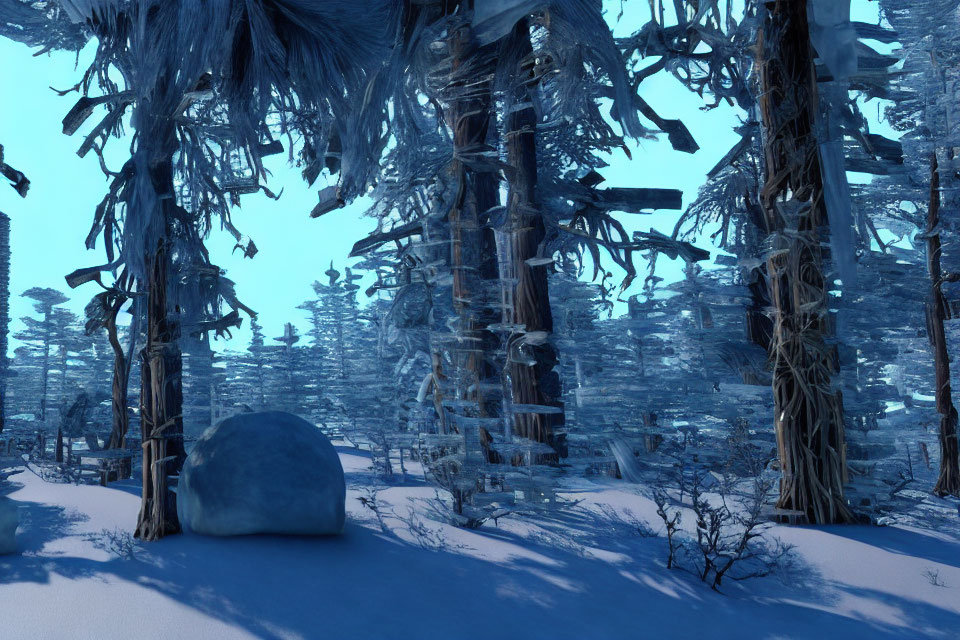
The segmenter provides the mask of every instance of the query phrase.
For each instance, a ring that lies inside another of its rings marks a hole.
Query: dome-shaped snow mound
[[[200,534],[225,536],[263,533],[313,535],[337,534],[342,531],[345,519],[345,480],[341,463],[333,446],[317,427],[294,415],[282,412],[261,412],[235,415],[208,429],[198,441],[184,464],[177,490],[177,511],[182,528]]]

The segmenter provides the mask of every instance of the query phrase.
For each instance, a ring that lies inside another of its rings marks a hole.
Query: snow
[[[189,454],[180,475],[177,504],[178,516],[184,528],[207,535],[238,535],[262,533],[327,535],[340,533],[344,525],[345,484],[343,470],[335,449],[319,429],[298,416],[278,411],[236,414],[207,429]]]
[[[346,533],[337,537],[242,536],[222,538],[183,534],[136,547],[130,560],[104,549],[103,530],[131,533],[139,505],[136,485],[116,483],[107,488],[46,483],[28,470],[11,476],[12,498],[21,504],[20,555],[0,557],[0,622],[3,638],[318,638],[592,638],[952,638],[960,622],[960,540],[949,535],[902,527],[777,527],[773,533],[797,547],[797,569],[786,575],[724,586],[724,593],[712,592],[688,573],[664,569],[664,540],[636,535],[629,524],[635,518],[656,526],[655,506],[625,482],[580,480],[566,485],[565,498],[581,502],[565,510],[541,516],[509,516],[469,532],[430,519],[434,489],[415,480],[416,464],[405,486],[381,486],[375,497],[385,518],[383,529],[357,498],[368,496],[373,477],[367,453],[339,449],[348,484]],[[928,577],[934,573],[944,586],[935,586]]]

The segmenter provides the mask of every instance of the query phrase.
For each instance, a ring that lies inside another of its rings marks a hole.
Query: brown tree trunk
[[[116,321],[117,316],[124,302],[122,298],[114,303],[106,322],[106,328],[109,341],[114,353],[114,364],[112,384],[111,404],[112,424],[111,433],[106,446],[107,449],[126,449],[126,437],[129,429],[128,404],[128,394],[129,380],[132,364],[133,346],[135,345],[138,326],[138,313],[134,311],[134,318],[130,328],[131,334],[131,349],[129,354],[125,353],[118,336]],[[119,472],[120,478],[127,478],[131,475],[130,462],[126,460],[120,460]]]
[[[960,496],[960,453],[958,449],[958,413],[952,401],[950,374],[950,365],[944,323],[948,315],[948,305],[942,290],[941,243],[939,228],[940,222],[940,184],[937,159],[935,151],[931,158],[931,182],[926,233],[927,243],[927,264],[932,286],[926,309],[927,330],[935,361],[935,389],[936,407],[940,417],[939,439],[941,456],[938,478],[933,492],[940,496],[951,495]]]
[[[178,474],[185,458],[183,438],[181,374],[182,366],[181,355],[177,342],[176,324],[170,319],[166,293],[169,256],[166,238],[157,241],[156,247],[147,257],[148,273],[147,343],[142,353],[142,380],[140,406],[143,456],[141,509],[135,535],[143,540],[151,541],[180,531],[174,495],[169,489],[167,477]]]
[[[545,237],[545,228],[536,200],[537,177],[536,135],[537,119],[531,103],[512,111],[506,121],[506,139],[507,161],[516,170],[510,181],[507,208],[509,245],[506,249],[513,272],[507,276],[516,280],[512,291],[513,323],[524,327],[510,337],[511,351],[515,351],[529,332],[553,333],[553,322],[548,293],[547,265],[531,265],[526,261],[538,257],[539,246]],[[532,355],[536,363],[532,366],[515,360],[508,363],[514,403],[563,407],[556,397],[544,392],[543,382],[552,383],[559,390],[559,382],[553,368],[557,360],[554,348],[547,342],[538,340],[538,345],[523,345],[524,355]],[[553,426],[562,423],[562,414],[522,413],[515,417],[514,430],[521,437],[544,443],[553,443]],[[533,76],[532,65],[521,64],[532,52],[527,21],[522,19],[516,26],[507,47],[515,59],[507,62],[520,68],[528,65]],[[530,99],[525,88],[518,91],[517,101],[522,103]],[[518,81],[525,82],[526,78],[518,76]]]
[[[452,178],[458,186],[456,199],[449,213],[454,308],[459,318],[459,343],[454,347],[458,399],[477,403],[478,416],[488,416],[494,409],[485,405],[484,390],[495,372],[489,357],[497,349],[498,339],[485,328],[498,319],[491,313],[490,294],[498,277],[496,242],[493,230],[487,220],[487,213],[498,204],[498,180],[491,171],[480,170],[470,165],[489,149],[488,137],[492,116],[491,78],[483,76],[492,75],[493,52],[490,46],[479,48],[467,22],[457,26],[450,39],[453,81],[448,89],[452,92],[448,120],[453,131],[454,159],[451,169]],[[446,9],[449,16],[458,3],[451,3]],[[463,68],[470,68],[471,76],[463,75]]]
[[[112,422],[111,433],[107,445],[108,449],[124,448],[128,422],[126,409],[127,401],[127,387],[126,383],[129,364],[117,334],[116,317],[122,305],[122,301],[117,301],[111,310],[106,322],[106,328],[109,342],[114,352],[114,365],[112,383],[112,400],[111,404]]]
[[[167,297],[173,262],[172,245],[176,230],[189,223],[177,203],[173,158],[180,146],[176,128],[177,108],[183,96],[173,94],[177,70],[172,68],[158,69],[155,83],[137,102],[131,120],[137,124],[137,147],[134,153],[135,183],[130,195],[133,207],[150,209],[136,212],[146,223],[142,231],[143,255],[142,284],[146,285],[146,343],[141,353],[141,381],[140,404],[142,460],[142,496],[135,536],[147,542],[181,531],[176,509],[176,494],[170,490],[168,478],[178,476],[186,456],[183,438],[182,355],[178,344],[179,326],[175,318],[180,308]],[[160,29],[149,15],[147,29]]]
[[[768,287],[775,315],[770,351],[773,364],[774,420],[782,475],[777,509],[805,514],[807,521],[819,524],[848,522],[853,519],[843,496],[846,468],[841,394],[833,388],[834,359],[823,337],[828,332],[826,294],[822,263],[820,229],[826,222],[819,151],[816,136],[817,88],[804,2],[778,0],[767,3],[757,49],[760,90],[759,106],[764,133],[765,181],[761,195],[767,232],[773,235],[773,250],[767,262]]]

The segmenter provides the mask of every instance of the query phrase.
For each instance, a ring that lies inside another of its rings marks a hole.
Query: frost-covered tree
[[[745,111],[745,122],[737,129],[742,138],[708,175],[708,183],[677,228],[693,219],[698,233],[715,223],[717,244],[739,256],[743,282],[751,288],[748,334],[753,342],[769,350],[774,367],[775,419],[788,421],[777,432],[786,444],[780,449],[785,491],[796,491],[804,450],[823,462],[810,467],[825,470],[832,484],[814,479],[813,486],[832,487],[824,501],[826,508],[797,508],[798,499],[781,494],[780,506],[805,512],[811,520],[824,516],[828,522],[845,511],[842,487],[848,477],[843,424],[862,424],[876,419],[890,390],[866,381],[862,362],[879,362],[868,337],[870,318],[848,302],[858,299],[856,249],[863,244],[855,232],[870,226],[869,216],[853,220],[845,168],[860,160],[858,170],[897,161],[900,145],[870,133],[850,89],[875,97],[893,61],[857,40],[857,36],[889,41],[889,34],[878,26],[850,23],[849,3],[815,2],[789,7],[789,3],[746,3],[740,20],[731,20],[731,3],[726,3],[726,20],[718,5],[688,15],[711,52],[699,59],[688,52],[676,53],[680,80],[691,88],[737,104]],[[813,394],[806,397],[778,377],[777,362],[780,374],[794,370],[820,377],[817,385],[806,379],[799,385]],[[806,420],[813,440],[798,448],[791,445],[789,432]],[[783,344],[778,329],[798,338],[804,334],[808,352]],[[783,242],[783,229],[815,234],[800,242]],[[775,204],[774,194],[789,194],[795,205]],[[821,239],[830,241],[829,260],[819,253]],[[842,279],[842,297],[827,296],[827,290],[840,295],[832,280]],[[789,316],[802,308],[815,311],[811,317]],[[799,287],[800,270],[813,280]],[[813,216],[805,221],[807,205],[794,206],[805,199]],[[754,39],[764,55],[755,58]],[[832,388],[844,389],[843,403]],[[795,422],[791,414],[808,417]],[[782,110],[781,98],[792,108]],[[790,301],[790,291],[800,297]]]
[[[238,366],[243,366],[243,373],[238,373],[245,386],[249,386],[250,394],[244,394],[246,398],[253,398],[253,408],[263,411],[266,407],[266,397],[268,366],[265,354],[265,342],[262,327],[254,318],[251,322],[252,337],[247,349],[248,357],[242,360]]]
[[[360,277],[347,266],[342,273],[331,265],[325,272],[327,282],[315,281],[312,286],[316,297],[297,307],[309,313],[312,361],[306,374],[312,377],[308,383],[317,389],[314,405],[318,423],[332,432],[356,433],[358,414],[370,401],[368,394],[374,393],[373,389],[358,385],[357,377],[364,370],[360,359],[374,355],[363,352],[372,346],[364,340],[366,327],[361,325],[357,294],[359,288],[356,282]]]
[[[10,372],[8,356],[9,304],[10,227],[10,222],[6,214],[0,212],[0,433],[5,425],[5,415],[7,381],[10,376]],[[6,164],[2,145],[0,145],[0,174],[10,181],[11,185],[21,197],[26,197],[29,186],[29,181],[23,173]]]
[[[57,342],[62,340],[62,330],[66,328],[62,323],[58,323],[55,318],[55,308],[69,300],[63,293],[51,288],[33,287],[24,292],[22,296],[34,300],[34,309],[40,318],[26,317],[20,318],[26,327],[13,336],[24,344],[20,356],[36,361],[39,380],[33,402],[37,403],[36,416],[41,423],[46,423],[50,409],[56,405],[56,395],[51,403],[51,395],[50,375],[55,365],[55,351]]]
[[[812,523],[849,522],[851,516],[842,493],[846,479],[842,403],[830,382],[836,371],[825,340],[827,332],[827,289],[820,245],[821,227],[827,223],[821,155],[817,137],[818,98],[806,4],[776,2],[761,9],[762,26],[758,43],[759,109],[764,135],[765,181],[760,194],[766,232],[773,235],[767,262],[767,278],[774,313],[770,352],[773,363],[774,417],[782,475],[778,508],[804,514]]]
[[[111,397],[111,430],[107,445],[110,449],[125,448],[129,425],[129,396],[130,380],[137,343],[140,338],[142,318],[142,297],[133,295],[129,289],[130,281],[125,270],[110,288],[94,296],[85,308],[85,332],[89,335],[94,335],[100,328],[104,329],[113,354]],[[128,306],[131,320],[126,332],[126,344],[122,341],[117,321],[124,306]]]
[[[911,241],[913,248],[923,250],[929,284],[925,287],[927,294],[923,301],[926,329],[934,369],[930,371],[939,423],[938,436],[940,453],[939,472],[933,491],[939,495],[960,495],[960,448],[958,444],[957,411],[951,395],[950,345],[957,337],[950,321],[954,316],[952,300],[957,296],[952,283],[959,281],[960,263],[957,259],[960,234],[952,218],[944,213],[955,206],[957,181],[955,159],[960,132],[957,122],[957,99],[960,94],[960,60],[956,53],[958,38],[954,25],[958,16],[958,4],[952,0],[928,0],[913,3],[885,0],[881,4],[882,14],[892,26],[902,47],[903,68],[893,83],[878,87],[878,93],[892,101],[886,112],[894,127],[903,132],[904,168],[881,180],[871,196],[891,213],[888,217],[902,229],[901,236],[916,232]]]
[[[11,373],[8,355],[9,307],[10,225],[10,218],[0,211],[0,434],[5,426],[6,412],[6,397],[8,382]]]
[[[264,355],[264,337],[261,325],[254,319],[251,323],[252,335],[250,344],[247,350],[250,353],[253,370],[253,379],[255,395],[253,397],[257,399],[257,408],[261,410],[265,408],[266,404],[265,393],[266,384],[267,366],[266,359]]]
[[[183,386],[184,398],[184,436],[187,442],[195,440],[216,421],[218,398],[218,382],[217,377],[218,369],[215,365],[215,353],[211,347],[207,333],[182,340],[184,355],[184,382]]]
[[[385,106],[373,81],[388,52],[383,30],[387,24],[387,2],[369,0],[360,10],[355,2],[330,1],[320,6],[307,2],[199,3],[167,3],[146,0],[134,2],[67,2],[50,8],[39,2],[5,2],[3,35],[34,45],[77,50],[91,34],[99,41],[96,60],[76,88],[85,94],[65,120],[65,132],[74,132],[99,104],[108,111],[81,145],[81,154],[101,149],[110,134],[118,132],[127,108],[132,107],[130,122],[135,131],[132,159],[119,171],[110,173],[111,189],[98,211],[89,242],[102,233],[109,264],[75,273],[70,283],[76,285],[123,265],[129,268],[139,291],[145,292],[146,340],[141,399],[145,461],[144,493],[138,535],[151,540],[178,529],[166,480],[183,459],[176,318],[170,313],[178,307],[190,309],[194,302],[171,298],[168,289],[178,259],[196,265],[196,255],[209,262],[199,244],[216,215],[249,256],[252,248],[229,223],[229,205],[239,194],[259,190],[264,171],[259,158],[278,149],[265,124],[268,111],[279,117],[279,129],[302,135],[306,176],[312,183],[336,146],[341,196],[349,201],[363,190],[385,140],[380,123]],[[103,94],[91,97],[88,90],[96,79]]]
[[[304,359],[303,354],[304,349],[294,347],[300,340],[299,332],[293,324],[288,322],[284,326],[283,334],[272,339],[282,345],[274,347],[271,352],[274,390],[274,404],[277,408],[293,413],[302,413],[303,403],[305,391],[303,363]]]
[[[431,315],[405,328],[417,358],[401,360],[429,364],[418,397],[432,400],[438,423],[434,441],[437,465],[463,498],[486,472],[517,474],[511,463],[555,462],[562,446],[553,436],[562,421],[559,383],[547,278],[555,252],[591,253],[598,263],[602,249],[632,277],[636,253],[654,246],[695,260],[704,257],[687,245],[653,233],[629,237],[613,212],[638,212],[679,206],[679,192],[666,189],[596,189],[603,179],[593,169],[605,166],[599,154],[620,148],[623,142],[601,113],[600,104],[613,96],[616,118],[631,137],[648,134],[638,121],[642,101],[597,3],[576,1],[543,3],[408,2],[398,29],[400,69],[391,124],[399,143],[390,151],[374,195],[381,228],[353,248],[356,255],[394,241],[401,264],[394,306],[414,299],[426,302]],[[656,119],[676,132],[687,132],[680,123]],[[670,139],[691,150],[688,133]],[[411,336],[425,334],[430,346]]]

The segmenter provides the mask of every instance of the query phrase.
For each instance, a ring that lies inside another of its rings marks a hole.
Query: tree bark
[[[168,477],[178,474],[185,458],[183,438],[181,374],[182,360],[178,345],[176,324],[170,319],[166,293],[169,256],[166,238],[161,238],[147,259],[148,271],[147,342],[142,354],[142,380],[140,406],[143,456],[141,509],[135,536],[147,542],[181,531],[176,509],[175,494],[169,491]]]
[[[168,478],[178,475],[186,456],[183,439],[182,355],[178,344],[179,326],[174,318],[175,306],[167,295],[172,263],[171,249],[178,215],[175,190],[173,157],[178,145],[173,114],[165,112],[159,105],[178,103],[164,94],[170,90],[166,77],[159,79],[151,100],[145,99],[138,105],[139,141],[135,163],[140,190],[148,192],[145,202],[135,202],[136,206],[156,208],[152,211],[138,212],[153,223],[144,234],[144,275],[147,291],[146,326],[146,344],[141,353],[141,392],[140,397],[142,460],[142,493],[141,508],[135,535],[147,542],[181,531],[175,504],[176,494],[169,490]]]
[[[944,323],[948,315],[947,302],[942,290],[943,277],[941,263],[942,248],[939,228],[940,224],[940,182],[936,152],[931,155],[931,173],[930,196],[926,233],[927,243],[927,264],[932,286],[926,306],[927,331],[935,360],[935,391],[936,407],[940,416],[939,439],[941,456],[938,478],[933,491],[939,496],[951,495],[960,496],[960,453],[958,449],[958,413],[952,401],[949,357]]]
[[[497,320],[490,308],[488,294],[499,275],[494,232],[487,220],[487,213],[498,204],[498,182],[494,173],[470,167],[471,160],[490,147],[487,142],[493,111],[490,78],[485,76],[492,73],[493,53],[489,46],[478,47],[468,23],[457,26],[450,39],[453,81],[449,90],[454,92],[448,112],[448,121],[453,131],[454,155],[450,173],[458,187],[456,199],[448,215],[450,231],[454,308],[459,317],[460,341],[455,347],[457,399],[477,402],[477,414],[485,417],[494,411],[485,404],[484,383],[497,375],[489,357],[497,348],[499,339],[485,328]],[[462,77],[464,67],[470,67],[471,77]],[[451,15],[456,4],[451,2],[445,9]]]
[[[785,0],[767,2],[757,48],[760,85],[759,105],[764,133],[765,181],[761,195],[767,232],[773,235],[773,250],[767,261],[767,281],[775,316],[770,351],[773,364],[774,420],[782,475],[777,509],[804,514],[809,522],[819,524],[850,522],[853,518],[842,493],[846,470],[842,401],[840,393],[833,388],[834,358],[824,339],[828,329],[825,279],[823,273],[820,230],[826,221],[816,121],[818,100],[805,3]]]
[[[116,321],[125,299],[121,298],[115,301],[105,324],[109,341],[114,353],[114,365],[112,382],[111,405],[112,424],[111,433],[106,445],[107,449],[126,449],[126,438],[129,428],[128,404],[129,398],[129,380],[134,352],[139,331],[139,304],[134,300],[132,314],[133,318],[130,327],[130,347],[126,353],[119,340]],[[131,463],[127,460],[121,460],[119,466],[119,477],[128,478],[131,474]],[[127,282],[125,276],[121,276],[121,281],[125,286]]]
[[[547,266],[543,265],[531,266],[526,260],[538,257],[539,246],[545,237],[545,229],[536,196],[537,182],[536,115],[525,87],[517,92],[517,101],[527,105],[511,111],[506,120],[506,139],[507,161],[515,170],[509,186],[507,212],[509,224],[507,253],[513,272],[507,276],[516,281],[512,288],[513,323],[524,327],[510,337],[509,344],[514,345],[521,343],[525,334],[531,332],[553,333],[553,321],[548,293]],[[559,378],[553,368],[557,360],[555,349],[548,342],[524,346],[524,352],[532,355],[536,362],[533,366],[515,361],[508,363],[514,403],[563,407],[555,396],[559,396]],[[514,429],[518,436],[543,443],[553,443],[553,428],[562,422],[563,414],[524,413],[515,416]],[[507,47],[515,59],[507,62],[521,69],[523,61],[532,51],[527,20],[521,20],[515,27]],[[557,390],[552,394],[545,393],[544,386]],[[518,74],[518,81],[522,83],[528,80]]]
[[[117,334],[116,316],[123,302],[119,301],[114,304],[106,323],[106,328],[109,342],[114,352],[114,365],[112,383],[112,400],[111,404],[112,426],[107,448],[112,449],[123,448],[128,427],[128,418],[126,409],[128,396],[127,387],[130,365]]]

